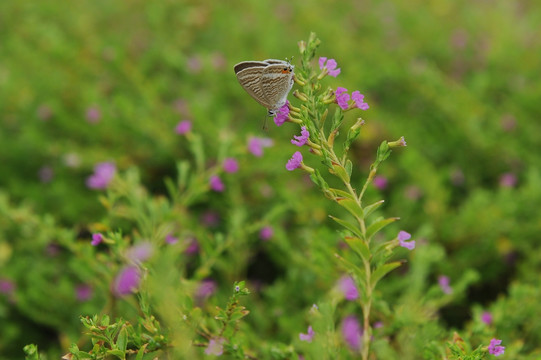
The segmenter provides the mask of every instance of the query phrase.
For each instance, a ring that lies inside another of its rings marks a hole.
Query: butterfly
[[[268,109],[268,116],[274,116],[281,107],[286,104],[287,97],[294,83],[294,66],[288,61],[270,59],[262,61],[246,61],[238,63],[234,67],[235,73],[240,84],[248,94],[249,94],[260,104]]]

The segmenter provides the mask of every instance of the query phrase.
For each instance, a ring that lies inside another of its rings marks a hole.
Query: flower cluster
[[[110,162],[104,162],[102,163],[98,163],[94,168],[94,172],[91,176],[87,178],[86,183],[89,188],[94,189],[106,189],[113,178],[116,172],[116,167],[114,163]]]
[[[350,96],[347,92],[347,89],[343,87],[337,87],[335,94],[336,98],[336,102],[342,110],[348,110],[356,107],[362,110],[366,110],[369,109],[369,105],[364,101],[364,95],[358,91],[354,91]],[[350,103],[350,99],[353,100],[353,103]]]

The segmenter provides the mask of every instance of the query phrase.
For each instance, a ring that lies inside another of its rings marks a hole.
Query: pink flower
[[[185,250],[184,253],[188,255],[192,255],[198,252],[199,250],[199,245],[196,238],[194,237],[192,237],[187,239],[188,245]]]
[[[358,299],[359,295],[358,290],[352,277],[345,275],[339,279],[338,283],[338,287],[339,289],[343,294],[346,300],[353,301],[357,299]]]
[[[99,108],[95,106],[91,106],[93,107],[89,107],[86,111],[86,120],[90,123],[94,124],[100,121],[101,117],[101,112]]]
[[[315,333],[310,325],[308,328],[307,334],[301,333],[300,332],[299,337],[301,341],[312,342]]]
[[[491,325],[493,318],[491,313],[487,311],[484,311],[481,315],[481,321],[487,325]]]
[[[329,75],[335,77],[335,78],[340,74],[341,70],[339,67],[337,70],[337,62],[333,59],[329,59],[328,61],[326,57],[320,57],[319,60],[319,65],[320,69],[322,69],[326,68],[328,72]]]
[[[171,245],[176,244],[178,242],[178,238],[173,235],[174,234],[168,233],[165,238],[165,242]]]
[[[2,294],[11,295],[15,289],[15,285],[11,280],[4,278],[0,278],[0,293]]]
[[[146,260],[151,257],[154,251],[153,245],[149,241],[144,241],[129,248],[126,255],[131,260],[138,263]]]
[[[448,276],[442,275],[443,276],[439,276],[438,281],[440,287],[442,291],[446,294],[451,294],[453,291],[451,287],[450,286],[450,280]]]
[[[273,140],[269,138],[254,137],[250,137],[248,140],[248,149],[253,155],[257,157],[261,157],[263,154],[263,149],[267,147],[269,147],[273,145]]]
[[[347,93],[347,89],[342,87],[337,87],[336,91],[335,92],[336,97],[336,101],[339,106],[342,110],[346,110],[350,107],[348,103],[350,99],[350,95]]]
[[[83,284],[76,287],[75,290],[76,299],[81,302],[88,301],[91,297],[92,299],[93,292],[93,288],[88,285]]]
[[[355,351],[359,351],[361,347],[362,330],[358,320],[355,316],[347,316],[342,323],[341,329],[342,335],[344,339],[351,349]]]
[[[501,175],[500,180],[499,182],[501,187],[510,188],[515,187],[517,182],[517,180],[516,176],[512,173],[510,173],[508,172]]]
[[[92,235],[92,239],[91,244],[92,246],[96,246],[103,242],[103,235],[100,233],[95,233],[93,234]]]
[[[291,140],[291,143],[298,146],[302,146],[308,141],[310,134],[308,130],[307,130],[305,126],[302,126],[301,129],[301,135],[299,136],[294,135],[294,139]]]
[[[286,165],[286,169],[289,171],[292,171],[300,167],[301,167],[303,159],[302,154],[298,151],[294,153],[291,159],[289,159]]]
[[[126,266],[118,273],[114,281],[113,288],[113,292],[117,297],[121,297],[129,294],[137,290],[140,284],[141,279],[141,275],[138,267],[134,266]]]
[[[86,183],[87,187],[94,189],[103,189],[107,188],[109,184],[112,180],[116,172],[116,167],[114,163],[110,162],[104,162],[102,163],[98,163],[94,168],[94,172],[91,176],[87,178]]]
[[[388,183],[388,179],[383,176],[378,176],[375,176],[373,180],[373,184],[376,188],[380,190],[384,190],[387,187]]]
[[[493,355],[498,356],[504,354],[505,347],[500,345],[502,342],[502,340],[497,339],[493,338],[493,340],[492,338],[488,347],[489,353]]]
[[[225,160],[224,158],[223,167],[225,172],[230,173],[234,173],[238,171],[239,167],[237,160],[233,158],[226,158]]]
[[[368,104],[364,102],[364,95],[360,94],[360,92],[359,91],[355,91],[351,94],[351,98],[354,100],[355,104],[356,107],[362,110],[366,110],[370,107],[369,106]]]
[[[225,190],[225,186],[221,179],[216,175],[214,175],[210,177],[209,182],[211,189],[217,192],[222,192]]]
[[[397,238],[400,246],[408,249],[409,250],[413,250],[415,247],[415,241],[412,241],[406,242],[407,239],[408,241],[411,237],[412,236],[408,233],[404,231],[400,231],[398,234]]]
[[[210,297],[216,290],[216,285],[214,281],[213,280],[207,279],[208,280],[203,280],[198,288],[195,297],[201,300]]]
[[[274,233],[274,232],[271,226],[264,226],[260,231],[259,235],[261,239],[265,241],[271,239]]]
[[[222,338],[211,338],[208,345],[204,352],[205,352],[206,355],[212,355],[219,356],[223,354],[223,345],[226,339]]]
[[[289,106],[289,101],[286,101],[286,104],[281,107],[276,114],[274,118],[274,123],[278,126],[284,125],[282,124],[287,121],[289,116],[290,111]]]
[[[179,122],[176,127],[175,130],[176,133],[180,135],[183,135],[190,132],[192,127],[192,124],[190,120],[184,120],[180,122]]]

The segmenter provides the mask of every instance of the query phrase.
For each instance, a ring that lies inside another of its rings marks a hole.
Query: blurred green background
[[[362,114],[366,124],[351,153],[360,185],[380,141],[404,136],[409,147],[395,152],[379,171],[389,182],[385,189],[371,188],[368,197],[387,199],[383,214],[401,217],[400,229],[408,229],[421,243],[439,244],[445,251],[446,259],[431,265],[429,280],[436,281],[438,275],[454,276],[472,268],[482,276],[468,289],[463,298],[440,311],[446,325],[461,327],[471,318],[472,304],[487,306],[499,298],[504,300],[512,283],[536,289],[540,285],[541,181],[541,81],[541,6],[538,1],[481,0],[475,1],[312,1],[103,1],[10,1],[0,1],[0,184],[5,218],[0,220],[0,240],[3,244],[37,240],[38,236],[22,232],[14,214],[21,208],[40,218],[37,233],[48,220],[71,230],[71,237],[87,233],[89,225],[100,220],[106,213],[97,198],[100,192],[86,188],[85,181],[96,163],[114,160],[120,172],[137,166],[144,185],[155,195],[166,194],[164,179],[176,177],[176,162],[189,156],[187,145],[174,130],[179,120],[192,120],[193,131],[201,135],[209,158],[219,157],[226,142],[239,154],[248,136],[271,137],[275,142],[262,159],[246,159],[239,183],[256,187],[259,180],[281,194],[276,201],[301,199],[320,211],[295,209],[307,217],[302,224],[331,226],[324,214],[336,209],[323,200],[315,188],[302,185],[298,174],[284,173],[284,165],[294,150],[289,141],[298,128],[271,125],[268,133],[261,130],[265,110],[246,95],[233,74],[233,65],[239,61],[298,56],[297,42],[315,31],[322,42],[318,55],[336,59],[342,71],[338,77],[325,80],[330,86],[362,91],[371,109]],[[0,259],[1,276],[15,274],[15,260],[4,250]],[[13,313],[5,299],[0,316],[24,323],[36,315]],[[541,335],[530,333],[524,340],[533,344]],[[31,336],[21,336],[25,342],[33,341]]]

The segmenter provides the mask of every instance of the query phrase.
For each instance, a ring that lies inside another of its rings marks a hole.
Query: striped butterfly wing
[[[269,110],[271,106],[265,95],[263,90],[261,87],[261,78],[265,69],[270,65],[265,62],[253,61],[246,61],[235,65],[234,70],[240,84],[246,92],[260,104]]]
[[[269,104],[268,108],[270,113],[273,113],[280,108],[286,103],[287,97],[293,85],[294,67],[285,61],[273,60],[266,60],[266,62],[274,62],[265,67],[261,76],[261,86],[264,96]]]

